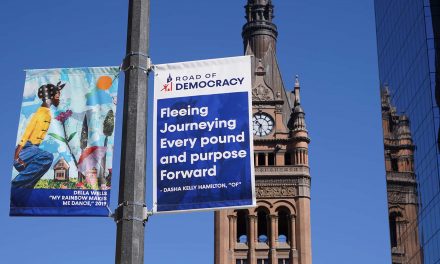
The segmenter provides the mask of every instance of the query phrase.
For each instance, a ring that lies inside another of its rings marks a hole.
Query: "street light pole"
[[[144,264],[144,238],[145,200],[146,153],[147,104],[148,60],[150,0],[129,0],[129,5],[126,56],[122,67],[125,73],[123,123],[122,134],[122,147],[118,207],[115,213],[115,219],[117,223],[117,238],[115,264]]]

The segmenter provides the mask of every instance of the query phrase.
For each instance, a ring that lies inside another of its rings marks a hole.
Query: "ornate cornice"
[[[254,99],[252,100],[252,104],[253,106],[260,105],[272,105],[270,106],[283,105],[285,102],[282,100],[268,100]]]
[[[303,197],[310,198],[310,189],[311,179],[307,176],[302,177],[292,178],[286,178],[284,179],[267,177],[265,178],[256,178],[256,193],[258,199],[271,198],[296,198]]]
[[[289,186],[275,186],[271,187],[263,186],[256,187],[256,194],[258,199],[269,198],[293,198],[297,196],[297,188]]]
[[[384,142],[384,148],[387,149],[396,151],[404,149],[415,150],[415,145],[413,144],[399,144],[399,140],[397,139],[385,139]]]
[[[255,167],[255,175],[258,176],[309,176],[310,178],[310,172],[309,167],[305,166],[298,166],[292,165],[294,166],[269,166]]]
[[[268,177],[260,177],[256,179],[256,186],[269,186],[288,185],[292,186],[305,185],[310,186],[311,179],[312,178],[308,176],[305,176],[301,177],[282,178]]]
[[[388,185],[389,184],[402,184],[417,185],[416,179],[415,178],[415,174],[411,172],[386,172],[386,177]]]
[[[389,205],[396,204],[418,204],[417,193],[417,186],[415,181],[405,182],[404,183],[395,181],[393,182],[387,181],[387,185],[388,203]]]
[[[301,142],[305,142],[309,144],[311,140],[310,139],[309,137],[301,137],[297,136],[299,137],[283,138],[260,138],[254,137],[254,141],[257,145],[259,143],[278,142],[290,143]]]
[[[418,203],[416,194],[412,192],[389,192],[387,193],[388,197],[388,204],[412,204],[417,205]]]

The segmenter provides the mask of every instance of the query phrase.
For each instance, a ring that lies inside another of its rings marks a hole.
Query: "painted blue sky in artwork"
[[[52,120],[46,136],[40,147],[54,155],[53,165],[62,157],[69,163],[70,169],[70,175],[78,175],[72,154],[78,162],[82,152],[80,148],[80,138],[84,117],[87,116],[89,133],[88,146],[103,146],[105,137],[103,133],[103,123],[106,116],[109,111],[116,112],[116,106],[112,99],[117,97],[118,78],[116,78],[119,72],[118,67],[108,67],[103,69],[91,68],[63,69],[33,70],[27,71],[26,81],[17,137],[17,141],[21,139],[21,135],[23,134],[32,115],[41,105],[42,101],[36,96],[37,91],[40,86],[49,83],[56,84],[59,80],[66,85],[61,92],[60,103],[58,107],[51,106],[51,110]],[[51,136],[52,133],[60,136],[65,137],[61,122],[55,118],[66,111],[72,111],[72,114],[65,122],[67,137],[74,134],[73,139],[68,143],[73,153],[70,153],[67,145]],[[107,89],[99,89],[97,86],[98,79],[102,76],[110,76],[113,80],[112,85]],[[109,150],[106,155],[108,168],[111,168],[113,143],[114,133],[108,140],[108,146]],[[52,179],[54,171],[50,169],[41,179]],[[18,172],[13,170],[12,177],[16,176]]]
[[[93,91],[92,91],[86,95],[87,105],[92,106],[106,104],[111,104],[112,102],[112,98],[111,94],[107,91],[97,89]]]

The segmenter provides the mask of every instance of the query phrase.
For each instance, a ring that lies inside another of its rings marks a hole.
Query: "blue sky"
[[[365,264],[390,262],[378,79],[373,4],[373,0],[333,0],[298,1],[274,0],[276,20],[279,31],[277,51],[278,59],[286,87],[293,87],[295,74],[300,74],[301,98],[311,139],[310,160],[312,179],[312,197],[311,206],[313,259],[314,263]],[[0,165],[0,252],[5,263],[112,263],[114,258],[116,227],[112,219],[100,218],[9,218],[8,213],[12,162],[25,76],[23,69],[44,68],[119,65],[124,57],[126,33],[127,2],[114,0],[74,1],[41,0],[37,1],[5,1],[0,10],[0,46],[2,53],[0,64],[3,85],[0,109],[1,130]],[[150,53],[154,64],[242,55],[241,27],[244,23],[244,0],[205,1],[201,0],[183,1],[170,0],[151,2],[151,32]],[[154,215],[146,226],[145,263],[187,263],[204,264],[213,262],[213,212],[197,213]],[[118,104],[113,190],[111,197],[111,208],[115,209],[117,200],[122,104]],[[148,175],[147,202],[151,207],[151,164],[147,164]],[[123,83],[121,79],[118,102],[122,102]],[[149,86],[153,85],[151,75]]]

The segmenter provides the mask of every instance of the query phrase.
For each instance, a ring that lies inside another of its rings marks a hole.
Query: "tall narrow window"
[[[410,163],[411,165],[410,160],[411,159],[407,158],[405,160],[405,164],[406,168],[405,166],[405,171],[410,171],[411,169]]]
[[[275,165],[275,154],[273,153],[269,153],[268,156],[268,165],[271,166]]]
[[[292,165],[291,154],[288,152],[287,151],[284,155],[285,166],[286,165]]]
[[[257,259],[257,264],[268,264],[268,259]]]
[[[258,156],[258,165],[260,166],[264,166],[266,165],[265,154],[263,153],[259,153]]]
[[[236,227],[237,232],[237,236],[236,241],[239,243],[246,243],[248,242],[247,225],[247,221],[248,215],[247,211],[243,210],[239,210],[237,213],[237,229]]]
[[[398,172],[398,160],[395,158],[391,158],[391,163],[392,171]]]
[[[257,214],[258,220],[258,234],[257,239],[258,237],[258,242],[265,243],[269,242],[268,241],[268,222],[267,218],[268,214],[263,210],[259,210]]]
[[[278,259],[278,264],[289,264],[289,259],[287,258],[282,258]]]
[[[288,241],[289,235],[289,213],[284,209],[280,209],[278,213],[278,241],[281,242],[290,242]]]
[[[391,213],[389,217],[390,236],[391,247],[397,247],[397,233],[398,235],[397,228],[397,214],[395,213]]]

